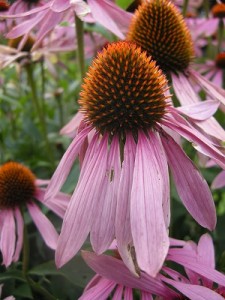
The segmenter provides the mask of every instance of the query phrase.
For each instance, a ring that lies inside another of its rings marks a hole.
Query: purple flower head
[[[119,42],[110,45],[101,51],[90,68],[84,81],[80,99],[82,113],[70,124],[69,129],[73,122],[80,125],[76,136],[64,155],[53,176],[46,192],[46,203],[53,198],[60,190],[68,175],[76,157],[80,156],[82,166],[79,180],[66,212],[56,252],[56,263],[59,268],[72,258],[79,250],[89,234],[94,251],[99,254],[105,251],[116,237],[120,254],[125,263],[134,273],[138,272],[136,266],[153,276],[160,270],[168,251],[169,243],[167,229],[170,222],[170,202],[168,165],[170,167],[178,192],[186,208],[201,225],[211,230],[215,227],[216,217],[213,199],[207,184],[191,161],[169,133],[176,133],[193,142],[198,150],[213,158],[223,167],[225,163],[225,158],[221,151],[205,136],[191,126],[170,103],[165,77],[153,60],[132,43],[124,42]]]

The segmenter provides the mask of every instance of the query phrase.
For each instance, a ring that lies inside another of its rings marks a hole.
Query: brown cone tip
[[[26,167],[19,163],[15,162],[8,162],[0,166],[0,209],[12,209],[30,201],[34,195],[35,191],[35,177],[31,171]]]
[[[225,69],[225,52],[224,52],[217,54],[215,61],[216,61],[216,65],[218,68]]]
[[[7,11],[9,9],[10,5],[8,1],[6,0],[0,0],[0,12],[3,11]]]
[[[164,72],[176,72],[183,71],[187,68],[193,57],[194,53],[193,44],[190,33],[184,20],[181,14],[174,4],[167,0],[153,0],[144,2],[136,11],[132,20],[128,33],[127,39],[134,42],[144,50],[153,58]]]
[[[217,3],[219,4],[215,4],[212,8],[211,10],[213,17],[222,18],[224,18],[225,16],[225,4],[223,3]]]
[[[130,131],[136,132],[139,128],[144,129],[154,127],[156,123],[160,121],[165,112],[166,106],[166,98],[164,94],[167,87],[167,82],[165,77],[150,57],[137,46],[128,42],[118,42],[109,45],[99,53],[89,70],[82,86],[82,91],[80,95],[80,101],[81,109],[86,117],[87,122],[92,124],[100,133],[108,132],[112,134]]]

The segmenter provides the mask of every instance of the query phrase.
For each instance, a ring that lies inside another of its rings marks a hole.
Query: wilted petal
[[[166,137],[162,136],[162,140],[167,156],[168,160],[173,176],[178,193],[183,203],[189,212],[198,223],[204,227],[211,229],[211,230],[215,228],[216,222],[216,214],[215,207],[211,192],[205,179],[201,176],[199,172],[192,162],[183,151],[169,135],[166,135]]]
[[[93,142],[90,144],[87,155],[85,158],[78,183],[73,195],[72,196],[64,218],[61,232],[56,251],[56,265],[59,267],[63,265],[73,257],[81,247],[87,237],[96,216],[96,212],[99,208],[98,205],[98,201],[102,192],[104,179],[106,175],[107,159],[108,154],[107,151],[107,137],[104,137],[99,144],[94,137]]]
[[[16,229],[15,224],[14,215],[12,210],[2,210],[0,216],[3,220],[1,228],[0,241],[0,247],[2,254],[3,261],[2,264],[3,264],[7,267],[12,263],[15,250],[16,238]]]
[[[164,182],[162,177],[160,165],[157,160],[157,156],[150,137],[149,141],[143,133],[139,132],[135,161],[132,190],[131,193],[131,229],[137,260],[139,267],[151,276],[156,276],[161,268],[167,254],[169,246],[169,241],[162,208],[163,186]]]
[[[30,214],[41,235],[47,246],[51,248],[52,249],[56,249],[57,242],[58,238],[58,234],[51,222],[50,222],[37,205],[33,203],[28,203],[27,206]]]

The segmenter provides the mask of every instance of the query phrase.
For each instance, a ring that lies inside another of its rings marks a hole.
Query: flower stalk
[[[84,32],[83,23],[81,19],[76,16],[76,13],[75,16],[75,23],[76,29],[77,47],[77,55],[78,63],[80,70],[81,81],[82,81],[85,74],[85,69],[84,52]]]

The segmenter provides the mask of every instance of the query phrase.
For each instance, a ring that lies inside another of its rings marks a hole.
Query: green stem
[[[57,298],[52,295],[44,288],[38,283],[34,281],[29,277],[27,277],[27,280],[32,290],[37,293],[43,296],[45,298],[43,299],[50,300],[56,300]]]
[[[49,159],[53,167],[54,167],[54,160],[52,156],[52,153],[50,145],[48,138],[46,122],[44,113],[43,112],[42,105],[40,105],[37,93],[36,83],[34,79],[33,68],[32,64],[27,64],[26,67],[28,81],[31,89],[32,97],[33,104],[36,111],[39,119],[39,123],[41,127],[42,134],[45,142],[46,149],[48,153],[49,157]]]
[[[77,40],[77,54],[78,62],[80,70],[81,80],[82,82],[84,75],[85,77],[85,68],[84,51],[84,31],[83,24],[82,20],[77,17],[75,13],[76,36]]]
[[[182,8],[182,13],[185,18],[186,15],[188,6],[189,0],[184,0],[183,9]]]
[[[209,16],[210,7],[209,6],[209,0],[205,0],[204,3],[204,7],[206,18],[210,17]]]
[[[219,20],[218,33],[218,53],[220,53],[222,49],[223,38],[224,32],[224,24],[222,19]]]
[[[29,244],[27,228],[26,224],[24,224],[23,237],[23,253],[22,264],[22,268],[23,274],[26,279],[27,275],[29,264],[30,249]],[[23,217],[23,214],[22,215]]]
[[[64,124],[64,117],[63,108],[61,96],[58,92],[58,94],[56,94],[56,100],[58,105],[59,115],[60,127],[61,129]]]

